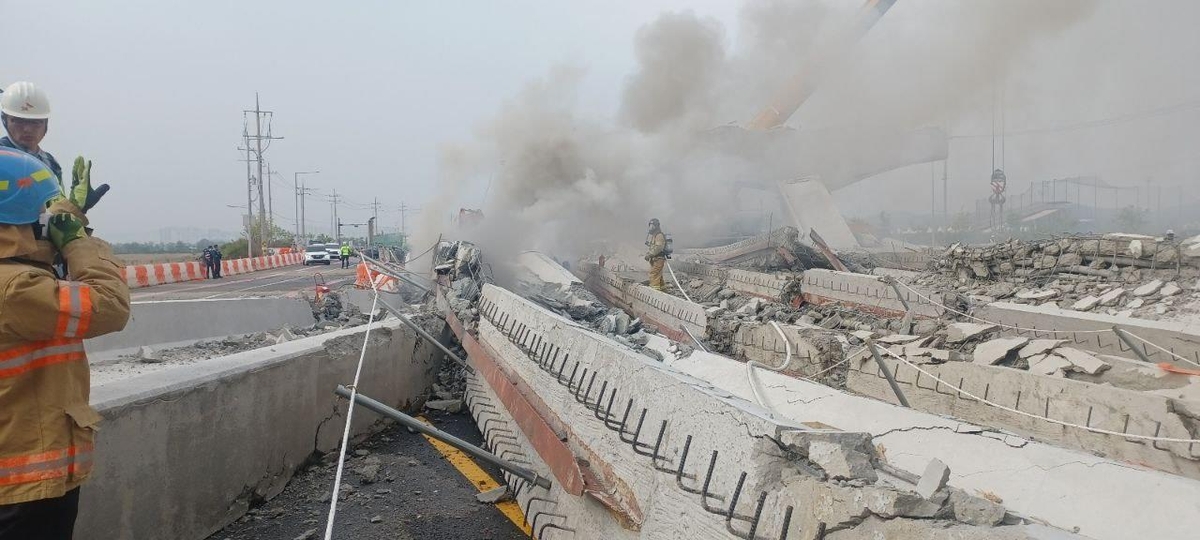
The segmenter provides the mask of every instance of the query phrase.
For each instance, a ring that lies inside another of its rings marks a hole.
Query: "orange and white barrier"
[[[372,289],[372,281],[374,284],[374,288],[381,292],[398,293],[399,289],[398,281],[394,277],[370,270],[366,262],[361,262],[357,267],[355,287],[361,289]]]
[[[205,279],[205,272],[203,264],[197,261],[182,263],[169,263],[126,266],[124,272],[125,281],[130,288],[142,288],[165,284]],[[303,261],[302,252],[222,261],[222,275],[235,275],[299,264]]]

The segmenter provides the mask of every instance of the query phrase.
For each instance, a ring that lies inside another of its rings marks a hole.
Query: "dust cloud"
[[[879,133],[896,133],[942,123],[970,105],[1039,41],[1087,17],[1091,3],[1083,1],[900,2],[859,45],[847,49],[822,66],[822,87],[790,124],[804,127],[753,133],[741,129],[805,63],[804,59],[845,33],[859,7],[837,2],[771,0],[746,4],[741,17],[737,44],[731,45],[721,22],[688,12],[662,14],[634,35],[636,69],[625,81],[619,109],[608,119],[587,118],[578,111],[577,100],[583,72],[565,65],[530,83],[477,128],[474,140],[447,145],[442,154],[440,193],[429,203],[413,243],[428,246],[441,232],[480,243],[494,262],[524,249],[539,249],[565,260],[589,253],[598,243],[639,244],[649,218],[658,216],[679,247],[729,235],[739,222],[762,228],[764,216],[778,226],[781,214],[769,189],[747,196],[745,184],[766,185],[817,172],[832,189],[858,180],[843,167],[880,144]],[[463,190],[480,176],[493,176],[483,226],[473,229],[447,229],[446,216],[455,212]],[[887,156],[902,162],[912,156]],[[824,138],[821,129],[837,132]]]

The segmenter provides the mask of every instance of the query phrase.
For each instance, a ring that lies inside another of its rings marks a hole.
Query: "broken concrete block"
[[[1029,359],[1029,372],[1044,375],[1054,375],[1072,367],[1072,363],[1064,358],[1055,354],[1047,354],[1034,357]]]
[[[907,344],[922,338],[918,335],[898,334],[894,334],[886,336],[877,339],[877,342],[889,344]]]
[[[978,335],[998,329],[997,325],[968,323],[952,323],[947,326],[947,343],[960,343]]]
[[[1133,316],[1134,311],[1131,309],[1124,309],[1126,310],[1121,310],[1116,313],[1115,316],[1118,317],[1128,318]]]
[[[285,327],[280,331],[279,335],[275,337],[275,343],[280,344],[295,340],[297,337],[292,333],[290,329]]]
[[[157,351],[148,346],[142,346],[136,356],[139,361],[145,363],[161,363],[163,360]]]
[[[511,499],[511,495],[506,485],[500,485],[495,488],[476,494],[477,501],[487,504],[493,504]]]
[[[1068,347],[1063,347],[1056,350],[1055,354],[1060,355],[1073,365],[1072,370],[1088,374],[1095,374],[1111,368],[1111,365],[1097,358],[1091,354],[1081,350]]]
[[[1060,293],[1060,291],[1053,289],[1043,289],[1041,290],[1031,290],[1023,291],[1017,294],[1017,298],[1028,300],[1041,301],[1057,297]]]
[[[430,400],[425,403],[426,408],[434,410],[439,410],[450,413],[456,413],[461,412],[463,405],[462,399],[454,399],[452,400]]]
[[[1168,282],[1160,291],[1161,296],[1166,297],[1173,296],[1180,293],[1182,290],[1177,283],[1173,282]]]
[[[1125,307],[1127,309],[1136,309],[1140,308],[1145,304],[1145,300],[1142,298],[1135,298],[1127,303]]]
[[[873,331],[861,330],[858,330],[851,332],[851,335],[863,341],[873,338],[875,334]]]
[[[1155,313],[1158,315],[1162,315],[1166,314],[1169,309],[1169,304],[1159,303],[1154,306]]]
[[[1020,358],[1028,358],[1040,354],[1046,353],[1064,343],[1066,340],[1050,339],[1034,339],[1020,349],[1019,354]]]
[[[1115,288],[1101,295],[1099,301],[1100,305],[1105,306],[1110,306],[1114,305],[1126,294],[1126,290],[1123,288]]]
[[[952,490],[949,501],[953,508],[956,520],[970,525],[983,526],[995,526],[1003,520],[1006,512],[1003,506],[983,498],[971,496],[959,490]]]
[[[951,357],[951,351],[942,349],[931,349],[931,355],[932,359],[936,361],[945,362],[950,361]]]
[[[736,291],[729,289],[723,289],[717,293],[717,298],[723,300],[727,300],[733,298],[737,295]]]
[[[1077,301],[1072,305],[1071,309],[1078,311],[1089,311],[1097,306],[1100,302],[1099,296],[1089,295]]]
[[[758,298],[753,298],[740,308],[737,313],[745,315],[756,315],[761,308],[761,300]]]
[[[852,447],[848,447],[838,442],[815,440],[809,443],[809,459],[821,467],[830,478],[841,479],[848,479],[861,478],[874,483],[877,479],[877,475],[868,455]]]
[[[936,492],[944,487],[948,481],[950,474],[950,468],[938,459],[932,459],[927,465],[916,487],[916,492],[924,498],[929,499],[933,497]]]
[[[974,363],[984,365],[994,365],[999,363],[1007,357],[1008,353],[1028,343],[1029,339],[1024,337],[1013,337],[1011,338],[1001,338],[992,340],[978,344],[974,349],[973,358]]]
[[[353,467],[352,471],[361,478],[360,479],[363,484],[371,484],[379,481],[379,474],[382,468],[382,460],[377,456],[367,456],[362,459],[361,463]]]
[[[1134,289],[1133,295],[1137,297],[1143,297],[1151,295],[1158,291],[1164,284],[1162,280],[1158,280],[1156,279]]]

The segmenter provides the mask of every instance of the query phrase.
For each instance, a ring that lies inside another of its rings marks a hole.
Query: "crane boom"
[[[752,130],[768,130],[784,124],[813,93],[822,73],[831,61],[838,58],[872,28],[898,0],[867,0],[856,16],[852,24],[844,33],[810,55],[796,75],[789,79],[775,96],[770,105],[761,110],[747,127]]]

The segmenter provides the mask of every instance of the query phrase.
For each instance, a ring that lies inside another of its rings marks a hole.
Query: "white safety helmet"
[[[49,119],[51,111],[49,100],[45,92],[32,83],[21,81],[9,85],[0,96],[0,110],[6,115],[13,117],[34,120]]]

